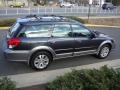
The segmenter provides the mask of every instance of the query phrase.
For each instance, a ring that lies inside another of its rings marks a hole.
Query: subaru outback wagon
[[[75,56],[92,54],[101,59],[106,58],[109,54],[112,48],[113,49],[115,47],[114,42],[114,40],[107,35],[104,34],[97,31],[92,31],[79,22],[63,17],[59,16],[47,15],[39,16],[33,15],[31,15],[17,20],[15,24],[11,27],[7,34],[7,47],[4,51],[5,58],[8,60],[13,61],[26,61],[33,69],[42,70],[48,67],[53,60],[62,58],[71,57]]]

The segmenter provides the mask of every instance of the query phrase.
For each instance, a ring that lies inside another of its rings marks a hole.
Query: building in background
[[[7,6],[11,3],[16,2],[21,2],[25,4],[25,6],[31,6],[36,5],[34,6],[41,5],[46,5],[58,3],[65,2],[75,3],[79,5],[80,6],[89,6],[87,5],[91,4],[95,6],[101,6],[106,2],[110,2],[114,4],[115,5],[120,5],[120,0],[0,0],[0,7],[1,5],[4,6],[4,5]]]

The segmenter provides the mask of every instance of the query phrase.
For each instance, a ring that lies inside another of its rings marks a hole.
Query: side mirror
[[[94,33],[91,33],[90,35],[90,39],[92,39],[96,37]]]

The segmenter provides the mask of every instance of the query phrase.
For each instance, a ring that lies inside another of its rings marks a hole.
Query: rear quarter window
[[[25,37],[29,38],[42,37],[50,37],[51,35],[52,30],[51,32],[52,28],[52,25],[30,25],[32,26],[28,25],[26,26],[24,26],[22,31],[24,32],[20,33],[19,37]]]

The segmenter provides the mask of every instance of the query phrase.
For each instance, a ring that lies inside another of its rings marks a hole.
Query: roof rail
[[[34,18],[38,20],[45,20],[43,19],[48,17],[51,22],[52,21],[68,21],[70,20],[62,16],[52,15],[39,15],[41,16],[33,15],[28,15],[24,18]],[[50,17],[51,18],[49,18],[49,17]]]
[[[34,14],[35,15],[28,15],[24,18],[33,18],[40,19],[40,17],[38,17],[38,16]]]

